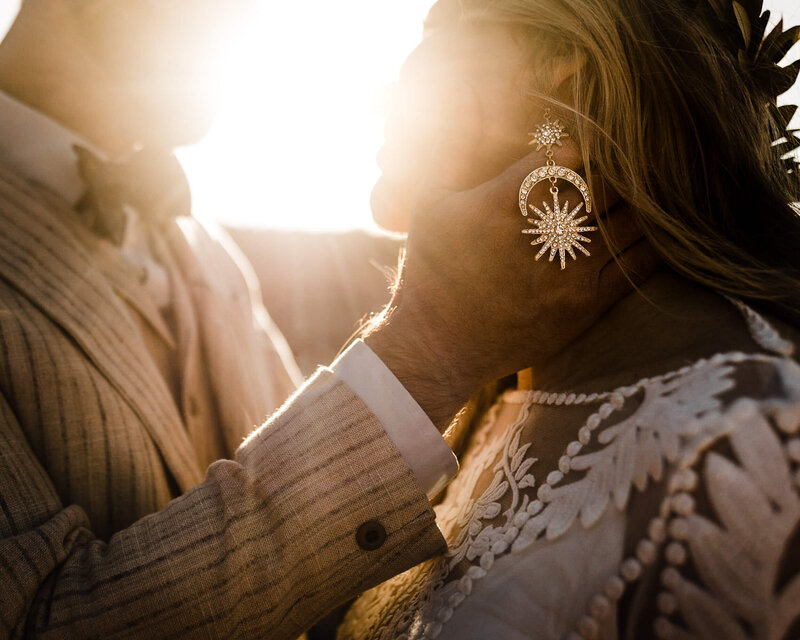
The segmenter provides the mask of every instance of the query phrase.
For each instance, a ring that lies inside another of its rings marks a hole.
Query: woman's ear
[[[572,92],[574,76],[581,70],[585,63],[585,57],[578,52],[574,52],[569,58],[563,57],[554,57],[550,59],[548,74],[549,76],[549,94],[558,100],[570,105],[574,105],[574,97]]]
[[[522,80],[522,86],[528,89],[527,94],[535,99],[540,99],[546,96],[569,106],[574,106],[575,97],[573,94],[575,77],[585,64],[585,57],[580,52],[572,51],[564,55],[553,55],[550,49],[543,46],[541,50],[535,53],[527,64],[525,74]]]

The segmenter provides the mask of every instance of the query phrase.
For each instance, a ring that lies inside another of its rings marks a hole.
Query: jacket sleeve
[[[334,606],[446,549],[429,502],[380,424],[354,393],[323,368],[290,401],[242,444],[234,460],[220,460],[209,467],[205,481],[153,514],[114,535],[107,543],[96,539],[84,511],[77,505],[62,506],[48,477],[31,452],[10,406],[0,397],[0,636],[19,638],[294,638]]]

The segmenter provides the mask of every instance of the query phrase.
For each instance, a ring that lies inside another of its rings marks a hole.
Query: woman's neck
[[[640,379],[675,369],[700,358],[722,351],[740,350],[752,351],[757,349],[738,310],[722,297],[667,270],[658,272],[639,289],[621,301],[587,331],[543,366],[519,374],[519,387],[551,390],[598,391],[634,383]]]

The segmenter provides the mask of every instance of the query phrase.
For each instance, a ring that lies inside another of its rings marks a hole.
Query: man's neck
[[[57,84],[42,86],[4,81],[0,70],[0,91],[50,118],[70,130],[109,157],[120,156],[131,150],[133,144],[123,136],[116,135],[102,126],[104,119],[102,113],[90,114],[85,106],[73,109],[69,106],[74,97],[60,101],[57,96],[63,93],[69,94],[69,91],[63,92]]]
[[[643,285],[640,290],[629,295],[613,308],[591,328],[550,361],[531,373],[531,385],[538,389],[590,392],[631,384],[641,379],[679,368],[702,357],[707,357],[719,352],[737,350],[751,351],[757,349],[738,310],[721,296],[664,269],[659,272]]]
[[[110,156],[116,156],[130,149],[131,141],[120,128],[123,118],[109,119],[108,113],[120,110],[113,109],[114,95],[107,78],[101,78],[101,70],[86,52],[83,44],[70,28],[71,22],[65,7],[58,5],[46,12],[38,13],[24,4],[20,16],[0,45],[0,89],[9,96],[56,121]],[[52,41],[45,44],[33,38],[34,33],[54,33]],[[102,86],[102,101],[93,97]]]

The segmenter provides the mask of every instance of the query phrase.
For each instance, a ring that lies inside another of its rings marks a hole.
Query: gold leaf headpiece
[[[722,24],[725,36],[730,42],[731,50],[737,52],[738,61],[743,72],[750,77],[755,87],[767,97],[769,110],[780,130],[774,147],[790,173],[796,172],[800,163],[797,152],[800,148],[800,130],[790,130],[789,126],[798,107],[794,105],[777,106],[777,98],[790,89],[797,80],[800,69],[800,60],[783,67],[779,64],[785,57],[794,44],[800,40],[800,25],[784,30],[782,18],[768,34],[767,29],[770,17],[770,11],[763,11],[762,0],[700,0],[700,5],[707,7]]]

